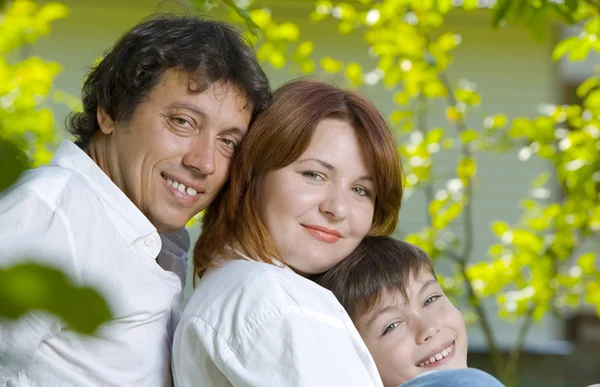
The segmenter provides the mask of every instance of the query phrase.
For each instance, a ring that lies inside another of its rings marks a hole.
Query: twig
[[[529,309],[519,330],[516,343],[510,353],[506,364],[505,373],[506,380],[505,381],[509,387],[515,385],[518,367],[518,361],[524,345],[525,339],[533,321],[533,315],[535,308],[535,303]]]
[[[421,92],[417,98],[417,130],[424,135],[428,134],[427,113],[427,99]],[[433,200],[433,184],[431,175],[429,181],[422,184],[423,191],[425,196],[425,206],[426,222],[428,226],[432,226],[432,218],[429,212],[429,206]]]
[[[479,318],[480,324],[483,330],[496,373],[502,378],[504,374],[504,363],[497,345],[495,339],[488,316],[473,288],[470,280],[467,274],[467,266],[471,258],[473,247],[473,236],[474,230],[473,226],[472,199],[472,180],[470,177],[466,183],[465,192],[466,198],[463,213],[463,225],[464,241],[462,254],[459,256],[452,252],[448,255],[458,264],[466,283],[469,300]],[[442,71],[439,75],[440,80],[444,85],[447,91],[447,101],[450,106],[455,107],[457,104],[452,87],[446,73]],[[461,116],[455,123],[458,134],[468,129],[464,120]],[[471,152],[467,145],[462,144],[462,154],[466,157],[471,157]]]

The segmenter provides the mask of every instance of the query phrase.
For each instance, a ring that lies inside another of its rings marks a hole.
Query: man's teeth
[[[418,366],[421,367],[431,364],[437,361],[441,360],[446,357],[452,352],[453,348],[453,344],[452,343],[449,347],[436,354],[432,356],[426,361],[419,364]]]
[[[183,184],[173,180],[169,178],[166,179],[166,180],[168,184],[182,193],[184,193],[190,196],[194,196],[197,195],[197,191],[191,187],[187,187]]]

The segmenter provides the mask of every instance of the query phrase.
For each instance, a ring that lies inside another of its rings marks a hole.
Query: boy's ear
[[[108,135],[112,133],[115,129],[116,125],[116,121],[107,113],[101,105],[97,105],[97,120],[100,129],[104,134]]]

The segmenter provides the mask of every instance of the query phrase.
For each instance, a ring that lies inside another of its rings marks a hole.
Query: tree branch
[[[489,319],[486,312],[481,303],[481,301],[476,294],[466,271],[466,265],[463,261],[459,262],[460,271],[466,283],[469,302],[473,307],[478,317],[485,336],[494,369],[497,375],[502,379],[504,379],[504,374],[505,366],[496,342]]]
[[[504,363],[500,352],[497,345],[490,321],[480,299],[476,294],[467,273],[467,266],[471,258],[473,247],[473,237],[474,231],[473,222],[472,199],[472,180],[470,177],[466,183],[465,192],[466,199],[463,211],[463,232],[464,241],[462,254],[460,256],[450,251],[446,253],[458,264],[466,284],[469,302],[473,307],[479,319],[489,349],[492,362],[497,375],[504,380]],[[440,80],[447,91],[447,101],[450,106],[455,107],[457,103],[452,86],[445,71],[439,74]],[[467,129],[467,125],[462,117],[456,121],[456,129],[459,134]],[[462,144],[462,154],[466,157],[471,157],[471,152],[467,145]]]
[[[517,340],[510,353],[506,364],[505,373],[507,387],[511,387],[516,385],[516,380],[518,368],[518,361],[524,345],[527,334],[533,322],[533,315],[535,308],[535,302],[527,312],[518,333]]]
[[[462,256],[466,265],[470,260],[473,248],[473,228],[472,199],[472,178],[469,178],[466,184],[465,191],[465,195],[466,199],[463,211],[463,224],[464,240]],[[445,71],[438,74],[440,79],[447,91],[447,100],[449,105],[453,107],[457,105],[452,86]],[[467,129],[464,119],[461,117],[456,122],[456,129],[459,134]],[[467,145],[463,144],[462,147],[462,154],[466,157],[471,157],[471,152]]]
[[[417,120],[417,130],[425,136],[428,132],[427,114],[428,108],[427,103],[427,99],[421,92],[417,98]],[[433,192],[433,184],[431,175],[429,181],[423,183],[422,187],[425,197],[425,207],[426,221],[427,225],[431,227],[432,223],[432,218],[429,212],[429,206],[433,200],[434,197]],[[433,170],[433,165],[430,169]]]

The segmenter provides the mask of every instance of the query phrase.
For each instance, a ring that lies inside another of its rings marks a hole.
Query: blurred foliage
[[[470,12],[478,9],[478,0],[376,0],[339,1],[315,0],[312,13],[306,16],[316,23],[326,20],[334,20],[341,39],[350,33],[361,34],[369,49],[363,55],[376,58],[376,65],[372,68],[326,56],[315,59],[315,43],[301,39],[302,31],[295,23],[277,18],[270,9],[253,7],[251,0],[189,0],[198,11],[207,12],[221,6],[229,14],[228,20],[248,28],[248,38],[255,44],[260,61],[276,69],[287,68],[301,74],[327,73],[344,80],[351,87],[392,89],[395,108],[389,118],[399,137],[399,149],[405,164],[407,192],[422,191],[427,203],[426,228],[406,236],[407,240],[422,247],[436,260],[448,259],[455,269],[453,275],[440,277],[440,281],[449,294],[466,296],[478,323],[485,333],[498,375],[509,385],[515,385],[517,366],[524,339],[533,322],[550,313],[558,313],[587,304],[600,311],[600,276],[595,252],[580,252],[585,242],[598,236],[600,229],[600,77],[591,77],[577,89],[583,103],[576,105],[542,105],[540,114],[533,118],[510,118],[500,112],[478,120],[473,113],[474,108],[485,104],[475,84],[465,79],[452,81],[446,72],[463,37],[448,30],[444,20],[449,12]],[[523,163],[536,157],[545,160],[551,168],[532,183],[529,197],[523,198],[521,220],[512,226],[501,220],[491,221],[490,228],[499,240],[489,247],[488,260],[472,261],[473,240],[478,236],[473,224],[473,190],[478,180],[478,155],[484,152],[508,152],[516,152]],[[0,99],[7,102],[0,104],[0,133],[38,162],[48,158],[43,143],[52,141],[51,125],[41,104],[59,67],[34,58],[9,65],[5,58],[0,69]],[[554,48],[553,59],[582,60],[592,50],[599,52],[600,7],[595,0],[498,0],[489,13],[491,29],[514,23],[528,29],[535,38],[543,39],[550,23],[562,22],[581,26],[581,34],[563,40]],[[14,49],[48,32],[48,15],[61,15],[59,4],[52,13],[27,1],[13,3],[15,15],[9,25],[21,39],[9,40],[4,33],[10,9],[5,12],[6,19],[0,25],[0,48]],[[496,300],[501,317],[520,326],[517,340],[508,358],[500,356],[484,302],[487,298]],[[442,180],[434,174],[436,155],[441,152],[457,153],[454,177]],[[443,127],[429,127],[427,117],[437,110],[441,101],[447,122]],[[19,64],[27,75],[15,76]],[[9,114],[20,106],[22,113]],[[14,103],[22,93],[24,102]],[[1,150],[10,145],[0,142]]]
[[[581,105],[542,105],[542,114],[534,118],[509,118],[503,113],[492,114],[479,121],[469,113],[483,102],[475,84],[465,79],[454,82],[446,74],[463,37],[448,30],[444,20],[449,12],[469,12],[479,8],[478,0],[379,0],[337,1],[317,0],[309,17],[314,23],[329,19],[335,20],[340,38],[351,33],[361,33],[368,46],[365,56],[376,57],[377,65],[371,69],[363,69],[359,63],[340,61],[328,56],[312,60],[314,44],[308,41],[291,46],[300,40],[301,31],[295,24],[284,21],[275,22],[270,10],[265,8],[253,9],[249,1],[236,3],[254,22],[260,29],[254,37],[261,61],[277,68],[288,66],[309,74],[319,70],[342,77],[350,87],[376,87],[394,91],[395,109],[389,118],[399,137],[399,150],[404,161],[408,191],[422,190],[427,202],[427,226],[419,232],[407,235],[405,239],[425,249],[434,260],[449,259],[455,269],[454,275],[439,278],[449,294],[465,294],[486,336],[497,374],[509,385],[515,385],[517,363],[528,331],[533,323],[549,312],[556,314],[588,304],[600,312],[600,276],[595,252],[579,252],[585,242],[598,236],[600,223],[600,77],[592,77],[578,88]],[[472,262],[473,241],[477,233],[473,226],[473,192],[478,173],[477,155],[482,152],[508,152],[516,152],[523,162],[535,157],[547,160],[551,169],[532,183],[530,197],[523,198],[521,220],[513,226],[498,219],[489,225],[499,241],[489,247],[488,260]],[[510,23],[528,29],[535,38],[544,39],[550,23],[563,22],[581,25],[581,34],[563,40],[554,48],[553,59],[583,60],[591,49],[600,52],[600,7],[595,0],[498,0],[490,11],[490,28],[499,28]],[[498,305],[500,317],[520,325],[517,341],[508,357],[501,357],[483,300],[494,297]],[[435,154],[445,151],[459,153],[453,177],[444,182],[433,175]],[[446,126],[433,128],[427,126],[427,116],[434,113],[441,100],[445,102]],[[283,34],[276,29],[285,25]],[[434,191],[440,184],[445,188]]]
[[[73,329],[81,333],[92,334],[100,324],[109,320],[111,316],[108,306],[101,296],[93,289],[74,286],[71,282],[61,271],[31,263],[23,263],[4,269],[0,268],[0,303],[2,316],[11,319],[17,319],[31,310],[44,310],[62,318]]]
[[[3,1],[0,19],[0,160],[2,167],[0,174],[0,191],[4,190],[17,180],[21,173],[32,166],[47,163],[51,156],[48,146],[54,143],[56,136],[53,112],[44,105],[51,94],[53,80],[60,70],[59,64],[32,57],[21,59],[19,50],[24,46],[33,43],[50,32],[50,22],[68,16],[68,8],[63,4],[50,2],[43,5],[27,0]],[[36,264],[28,263],[21,263],[11,267],[0,268],[0,318],[17,319],[29,310],[43,310],[53,313],[68,323],[72,329],[89,335],[102,323],[111,318],[106,302],[94,290],[75,286],[59,271]]]

